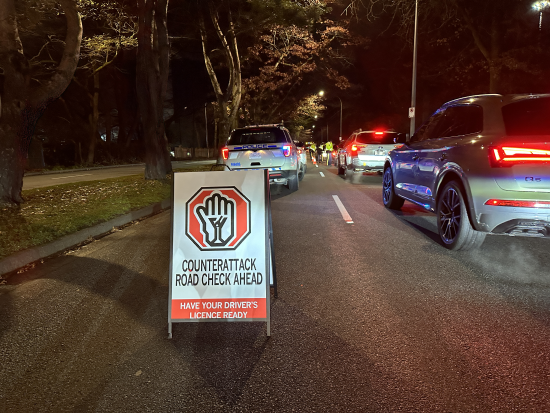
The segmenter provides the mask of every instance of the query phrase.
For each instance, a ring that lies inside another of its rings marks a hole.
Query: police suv
[[[299,183],[305,172],[299,158],[297,148],[292,139],[288,130],[281,125],[271,124],[273,125],[255,125],[233,130],[225,145],[221,150],[221,155],[218,163],[223,163],[227,169],[235,171],[244,170],[267,169],[269,173],[269,179],[272,184],[286,185],[292,191],[297,191]]]

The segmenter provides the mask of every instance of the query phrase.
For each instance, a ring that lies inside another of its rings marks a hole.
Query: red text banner
[[[172,319],[198,320],[213,319],[266,319],[266,298],[220,298],[218,299],[173,299],[171,307]]]

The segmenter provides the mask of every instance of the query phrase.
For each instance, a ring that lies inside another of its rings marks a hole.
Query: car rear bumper
[[[281,184],[287,184],[288,179],[296,174],[296,170],[284,170],[280,168],[234,168],[230,171],[242,171],[259,170],[263,170],[267,169],[269,174],[269,179],[270,183]]]
[[[484,206],[483,210],[478,216],[478,222],[491,233],[525,236],[544,237],[550,237],[550,209],[517,208],[496,206]]]
[[[383,170],[385,162],[385,156],[371,155],[361,155],[360,157],[352,159],[352,163],[353,169],[357,171],[372,170]]]

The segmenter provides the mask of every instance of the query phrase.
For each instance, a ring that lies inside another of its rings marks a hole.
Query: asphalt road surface
[[[23,182],[23,190],[52,186],[67,183],[71,183],[83,181],[92,181],[111,178],[115,178],[123,176],[143,174],[145,170],[145,165],[138,165],[134,166],[129,166],[106,168],[91,168],[88,170],[83,170],[59,172],[35,175],[25,176]],[[191,161],[172,161],[173,168],[181,168],[192,165],[216,164],[216,160],[211,160]]]
[[[335,167],[310,168],[297,192],[274,190],[272,203],[279,296],[271,303],[271,338],[266,338],[266,323],[228,323],[174,324],[173,339],[167,340],[167,315],[170,214],[166,212],[123,229],[68,254],[49,260],[0,287],[0,412],[480,412],[550,412],[550,240],[490,236],[479,250],[469,253],[450,253],[437,243],[434,217],[407,202],[399,214],[382,207],[380,175],[363,176],[355,183],[337,177]]]

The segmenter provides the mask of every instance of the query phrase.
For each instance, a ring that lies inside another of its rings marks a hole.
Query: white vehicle
[[[301,164],[297,148],[292,139],[288,130],[281,125],[255,125],[233,130],[221,152],[218,162],[224,164],[226,168],[233,171],[245,170],[268,169],[270,184],[286,185],[292,191],[296,191],[299,187]]]
[[[353,172],[376,171],[381,172],[383,171],[386,155],[400,143],[404,142],[405,135],[392,131],[383,130],[375,131],[362,131],[360,130],[353,133],[346,141],[342,143],[337,159],[338,175],[355,173]]]
[[[303,142],[295,141],[294,142],[296,146],[300,163],[299,181],[300,180],[301,181],[307,171],[307,150]]]

